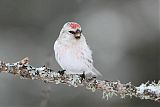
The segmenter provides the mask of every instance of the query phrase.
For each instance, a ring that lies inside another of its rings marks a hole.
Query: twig
[[[21,77],[22,78],[36,80],[41,80],[47,82],[52,82],[56,84],[60,84],[61,83],[70,86],[78,87],[83,86],[92,91],[92,92],[96,92],[94,91],[99,90],[103,92],[103,98],[109,99],[108,98],[113,96],[114,95],[120,95],[121,98],[125,98],[127,96],[133,97],[131,96],[137,97],[141,99],[146,99],[153,100],[159,102],[160,102],[160,81],[156,82],[152,82],[150,83],[148,82],[137,87],[133,85],[131,85],[131,83],[122,84],[120,81],[115,81],[99,80],[95,78],[89,77],[86,78],[82,80],[82,79],[81,75],[73,74],[65,74],[65,73],[62,75],[59,73],[45,66],[36,68],[30,65],[29,64],[29,59],[27,58],[25,58],[20,61],[15,63],[5,63],[1,61],[0,64],[0,72],[4,72],[13,74]]]

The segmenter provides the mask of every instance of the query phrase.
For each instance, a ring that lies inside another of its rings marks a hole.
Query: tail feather
[[[102,76],[102,75],[97,69],[93,67],[93,74],[94,72],[96,76]]]

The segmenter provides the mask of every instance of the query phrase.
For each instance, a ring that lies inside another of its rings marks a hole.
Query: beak
[[[78,29],[77,29],[74,35],[76,39],[80,39],[81,35],[81,31]]]

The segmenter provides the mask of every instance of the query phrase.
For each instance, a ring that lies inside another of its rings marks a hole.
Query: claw
[[[93,75],[92,79],[96,79],[98,77],[94,76]]]
[[[85,75],[84,71],[83,74],[80,75],[81,79],[81,82],[86,78]]]
[[[59,74],[63,76],[65,71],[67,70],[61,70],[57,72],[59,73]]]

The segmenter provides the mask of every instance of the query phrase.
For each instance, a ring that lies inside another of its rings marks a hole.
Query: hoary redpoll
[[[81,26],[77,23],[73,22],[69,22],[65,24],[60,32],[58,39],[56,40],[54,45],[55,57],[57,61],[62,68],[63,69],[67,71],[64,71],[68,74],[89,74],[93,76],[97,76],[102,74],[101,73],[95,69],[93,65],[92,52],[88,46],[86,42],[86,40],[83,34],[82,33]]]

